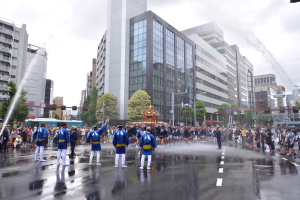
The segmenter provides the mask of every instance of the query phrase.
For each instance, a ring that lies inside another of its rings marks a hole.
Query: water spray
[[[45,53],[45,48],[40,48],[37,52],[34,58],[28,67],[24,76],[20,84],[19,85],[16,93],[12,100],[12,102],[10,105],[4,121],[3,124],[2,128],[0,132],[0,136],[2,136],[3,131],[5,128],[8,122],[15,107],[15,106],[19,99],[22,93],[23,88],[28,80],[28,78],[32,70],[32,69],[36,64],[38,60],[38,56],[40,55],[44,55],[46,52]]]

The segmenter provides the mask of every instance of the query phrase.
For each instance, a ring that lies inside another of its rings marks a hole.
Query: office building
[[[202,100],[206,105],[206,112],[207,112],[205,121],[207,125],[218,125],[218,118],[216,113],[220,105],[228,102],[228,84],[227,82],[228,72],[226,64],[226,58],[223,56],[203,39],[200,36],[201,31],[201,26],[182,31],[190,39],[195,43],[195,76],[196,100]]]
[[[31,69],[31,71],[23,88],[24,90],[28,92],[27,94],[27,98],[28,102],[34,102],[37,107],[31,108],[30,115],[34,115],[38,117],[43,117],[44,115],[43,111],[45,110],[38,106],[45,101],[45,90],[46,84],[47,62],[47,52],[43,50],[44,51],[39,51],[40,47],[39,47],[29,44],[28,47],[27,51],[26,68],[27,69],[30,65],[34,59],[37,59],[34,65]]]
[[[91,70],[88,74],[87,72],[86,85],[86,96],[89,96],[91,93],[93,88],[92,85],[92,72]]]
[[[51,79],[46,79],[45,94],[45,100],[44,102],[48,105],[53,105],[53,99],[54,85],[54,81],[50,80]],[[51,118],[52,116],[50,110],[49,111],[46,107],[44,110],[44,118]]]
[[[255,109],[254,96],[253,71],[253,66],[249,60],[244,56],[241,55],[238,45],[233,45],[229,46],[224,40],[224,36],[223,31],[213,22],[212,22],[192,28],[183,31],[183,33],[188,34],[194,33],[198,35],[203,39],[209,44],[221,53],[226,59],[227,76],[228,86],[228,104],[236,104],[242,107],[249,109]]]
[[[105,72],[104,89],[104,93],[111,93],[115,95],[118,99],[119,119],[123,120],[128,118],[128,112],[129,86],[129,59],[130,37],[130,18],[131,18],[145,12],[147,9],[147,0],[130,0],[122,1],[116,0],[108,1],[107,24],[106,37],[105,64]]]
[[[58,107],[64,106],[63,105],[63,97],[55,97],[53,101],[53,105],[54,104]],[[63,119],[63,110],[60,109],[62,108],[57,108],[53,113],[54,117],[56,115],[60,118],[58,119]]]
[[[86,96],[86,90],[82,90],[81,92],[81,96],[79,106],[81,108],[78,109],[80,113],[82,110],[83,105],[84,107],[84,103],[87,97]]]
[[[106,31],[102,38],[99,45],[98,46],[97,51],[96,68],[96,87],[98,90],[98,96],[102,96],[104,94],[105,84],[105,67],[106,49]]]
[[[14,81],[18,86],[22,79],[26,70],[26,64],[28,41],[28,36],[25,24],[19,25],[16,24],[12,21],[2,18],[0,18],[0,106],[3,100],[9,98],[8,92],[8,88],[6,84],[10,81]]]

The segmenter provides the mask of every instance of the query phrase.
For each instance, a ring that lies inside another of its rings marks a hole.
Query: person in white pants
[[[43,122],[41,125],[41,127],[37,129],[34,133],[33,137],[33,141],[37,140],[36,141],[36,145],[37,145],[35,153],[35,161],[39,161],[43,162],[47,161],[43,159],[43,155],[45,142],[47,135],[46,123]],[[40,153],[40,159],[38,159],[38,153]]]
[[[141,138],[139,146],[140,146],[142,153],[141,161],[141,165],[140,169],[143,170],[144,168],[144,164],[145,158],[147,155],[148,159],[147,168],[149,170],[151,169],[150,164],[151,166],[152,152],[156,150],[154,149],[158,146],[156,146],[156,141],[154,137],[150,132],[151,131],[151,127],[149,126],[145,128],[147,129],[146,130]]]
[[[108,121],[107,119],[106,121],[102,128],[99,131],[97,126],[94,126],[94,130],[89,133],[86,140],[86,143],[90,143],[92,144],[90,157],[89,164],[90,165],[92,165],[92,163],[95,151],[97,154],[97,165],[100,166],[100,159],[101,143],[100,145],[101,139],[101,134],[107,129],[107,125]]]
[[[120,155],[121,153],[122,157],[122,168],[126,168],[127,166],[125,165],[126,155],[126,147],[128,148],[129,143],[129,139],[126,131],[122,130],[122,124],[119,124],[117,127],[120,129],[115,133],[113,141],[113,145],[116,149],[115,165],[116,169],[118,166]]]
[[[57,164],[59,167],[61,158],[62,158],[63,162],[64,167],[65,166],[69,165],[66,162],[66,155],[67,149],[70,144],[70,134],[67,128],[68,128],[68,124],[67,123],[63,123],[63,127],[59,130],[58,135],[58,147],[57,160]]]

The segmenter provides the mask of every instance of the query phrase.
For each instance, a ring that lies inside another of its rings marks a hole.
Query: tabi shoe
[[[141,167],[139,168],[142,170],[145,168]]]
[[[122,165],[122,168],[127,168],[127,166],[126,165]]]
[[[89,163],[89,166],[92,166],[92,163]]]
[[[151,170],[151,167],[149,166],[148,165],[147,170]]]
[[[48,160],[41,159],[40,162],[46,162]]]
[[[95,164],[98,166],[101,166],[101,164],[99,163]]]

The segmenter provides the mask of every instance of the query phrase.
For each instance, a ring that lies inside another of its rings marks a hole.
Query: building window
[[[19,43],[19,40],[15,39],[14,40],[15,43]]]
[[[15,78],[15,75],[11,75],[11,78]]]
[[[17,57],[12,57],[12,60],[17,60]]]
[[[147,21],[146,19],[135,23],[131,25],[130,40],[130,56],[129,77],[130,75],[129,84],[129,92],[130,98],[136,90],[140,90],[141,89],[145,90],[146,88],[146,54],[147,49],[146,45],[147,41]]]
[[[175,64],[175,57],[174,59],[175,53],[175,37],[174,33],[167,29],[166,30],[166,63],[168,67],[173,68],[174,68]]]

